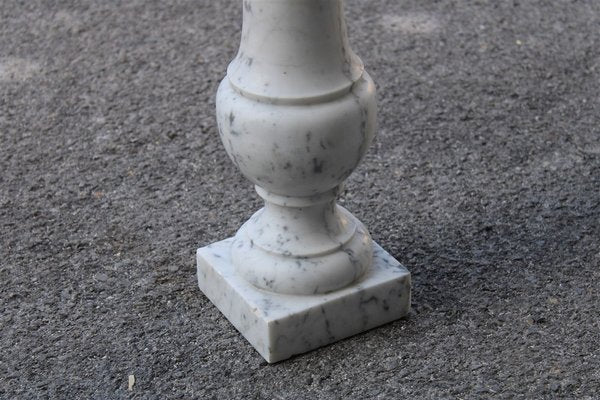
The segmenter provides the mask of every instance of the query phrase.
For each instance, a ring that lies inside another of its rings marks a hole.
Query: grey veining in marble
[[[410,305],[410,273],[383,249],[374,243],[373,265],[358,282],[341,290],[319,295],[286,295],[258,289],[237,275],[232,265],[230,256],[233,243],[231,238],[197,250],[198,280],[200,288],[207,296],[268,362],[276,362],[322,346],[407,315]]]
[[[277,361],[393,320],[406,314],[410,303],[410,274],[373,242],[367,228],[351,212],[336,204],[336,199],[345,179],[352,173],[364,156],[376,132],[377,112],[375,84],[348,42],[341,0],[244,0],[242,37],[239,49],[217,91],[216,114],[220,137],[230,159],[252,183],[266,204],[243,224],[233,238],[198,250],[199,287],[269,362]]]
[[[372,251],[369,231],[352,214],[336,206],[335,199],[343,182],[354,170],[364,155],[375,134],[376,124],[375,86],[360,60],[352,51],[348,43],[341,0],[244,0],[242,37],[239,50],[217,92],[216,107],[219,132],[226,151],[234,163],[248,179],[254,183],[258,194],[265,200],[265,207],[246,222],[236,235],[231,258],[239,274],[256,286],[281,293],[306,294],[330,291],[344,287],[361,276],[371,263]]]

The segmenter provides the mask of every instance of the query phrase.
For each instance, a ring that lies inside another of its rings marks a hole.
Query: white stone
[[[231,249],[233,237],[197,250],[198,280],[200,288],[205,294],[267,361],[271,363],[286,359],[295,354],[303,353],[402,317],[408,313],[410,305],[410,273],[383,249],[374,243],[373,265],[360,280],[345,288],[327,294],[309,295],[286,295],[258,289],[236,274],[231,262]]]
[[[218,256],[209,248],[200,249],[198,261],[199,283],[202,290],[269,361],[279,360],[400,317],[408,311],[410,294],[408,272],[402,277],[386,272],[385,265],[398,265],[386,252],[384,257],[363,224],[335,201],[344,181],[359,164],[374,136],[376,128],[376,102],[375,85],[348,44],[341,0],[243,0],[243,28],[240,48],[217,92],[216,109],[220,137],[230,158],[246,177],[255,184],[256,191],[265,201],[265,207],[254,214],[226,244],[218,244]],[[372,298],[386,304],[388,311],[383,312],[374,306],[360,308],[361,301]],[[336,327],[331,335],[322,329],[321,323]],[[253,323],[238,319],[240,311],[247,318],[257,318]],[[308,315],[308,324],[298,324],[299,315]],[[317,318],[315,310],[322,310],[327,314]],[[389,297],[391,292],[399,294],[395,302]],[[256,299],[267,299],[263,307]],[[329,316],[340,313],[338,320]]]
[[[218,90],[216,105],[219,130],[226,151],[243,174],[256,185],[257,192],[265,201],[265,208],[245,223],[236,236],[232,260],[239,274],[256,286],[281,293],[302,294],[322,293],[342,288],[360,277],[369,266],[372,258],[371,240],[367,229],[348,212],[342,212],[335,205],[335,197],[342,183],[357,166],[372,140],[376,126],[375,86],[358,57],[353,53],[348,44],[340,1],[304,0],[244,0],[242,41],[240,48]],[[305,266],[314,265],[309,271],[297,269],[299,261]]]

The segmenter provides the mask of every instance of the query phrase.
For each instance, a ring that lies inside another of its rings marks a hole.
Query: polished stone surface
[[[335,201],[343,183],[359,164],[375,136],[377,111],[375,84],[365,70],[362,62],[349,45],[341,1],[245,0],[243,4],[243,18],[241,42],[236,56],[230,64],[216,94],[216,119],[221,140],[232,162],[255,186],[257,193],[265,200],[265,207],[254,215],[238,230],[232,250],[232,262],[238,274],[255,286],[278,293],[295,294],[323,293],[341,288],[358,279],[370,266],[372,258],[371,238],[367,228],[350,213],[337,206]]]
[[[359,281],[343,289],[328,293],[313,295],[286,295],[258,289],[236,274],[230,256],[234,239],[230,238],[201,248],[197,250],[198,284],[204,293],[268,362],[273,363],[322,346],[405,316],[410,309],[410,273],[391,256],[375,243],[372,268],[367,271]]]
[[[385,268],[399,263],[375,245],[367,228],[350,212],[335,202],[344,182],[360,163],[376,133],[377,113],[375,84],[349,45],[341,0],[282,0],[278,1],[244,0],[241,42],[236,56],[229,66],[216,94],[216,119],[221,140],[232,162],[253,184],[266,205],[244,223],[230,241],[199,250],[198,261],[199,286],[204,293],[243,334],[267,361],[274,362],[315,348],[401,317],[409,311],[410,273],[402,269],[404,283]]]

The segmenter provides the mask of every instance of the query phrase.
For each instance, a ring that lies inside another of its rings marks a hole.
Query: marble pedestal
[[[280,361],[297,354],[306,352],[405,316],[410,309],[410,272],[373,241],[373,263],[360,280],[345,288],[325,294],[309,295],[288,295],[266,291],[253,286],[236,274],[231,261],[231,248],[234,238],[229,238],[197,250],[197,270],[199,287],[237,329],[269,363]]]
[[[362,62],[349,45],[341,0],[244,0],[240,47],[217,91],[216,116],[220,138],[230,159],[252,183],[265,205],[244,223],[234,237],[199,249],[197,255],[199,287],[268,362],[277,362],[407,315],[410,305],[410,274],[397,261],[373,242],[366,226],[336,201],[345,180],[359,164],[375,135],[377,124],[376,88]]]

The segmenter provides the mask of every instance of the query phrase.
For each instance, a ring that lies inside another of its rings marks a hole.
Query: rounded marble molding
[[[324,207],[330,209],[325,217],[333,226],[328,226],[321,232],[311,231],[320,224],[311,224],[311,218],[287,220],[286,213],[269,212],[268,206],[260,210],[238,230],[232,245],[232,261],[238,274],[250,283],[259,288],[277,293],[301,295],[320,294],[344,288],[360,279],[371,266],[373,254],[371,237],[362,223],[346,210],[332,202]],[[315,209],[296,209],[297,214],[312,214],[313,218],[324,212],[321,205]],[[302,235],[307,230],[312,232]]]

